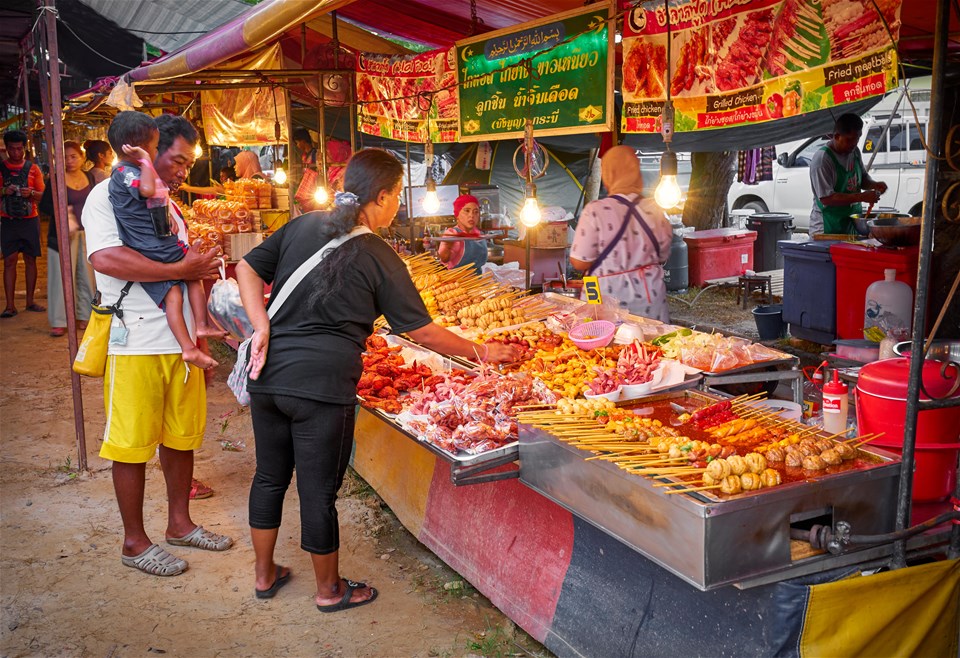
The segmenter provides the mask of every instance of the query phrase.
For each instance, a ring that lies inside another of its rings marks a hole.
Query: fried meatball
[[[804,458],[802,462],[802,467],[806,470],[821,470],[826,468],[826,464],[820,456],[821,455],[812,455]]]
[[[786,452],[783,448],[775,446],[766,451],[766,458],[768,462],[775,463],[779,463],[783,462],[786,456]]]
[[[824,463],[828,465],[836,465],[842,462],[842,459],[837,450],[833,449],[827,449],[822,452],[820,456]]]
[[[805,444],[801,443],[798,447],[801,454],[805,457],[819,455],[820,452],[814,443],[809,444]]]
[[[803,461],[805,458],[799,451],[787,452],[784,463],[786,467],[791,468],[797,468],[802,466]]]
[[[720,490],[724,494],[731,495],[741,493],[742,489],[741,478],[735,475],[730,475],[722,480]]]
[[[706,473],[710,475],[714,480],[719,481],[732,474],[731,465],[724,459],[716,459],[709,463],[706,468]]]
[[[769,468],[763,471],[760,475],[761,482],[763,487],[772,487],[781,484],[782,480],[779,471]]]
[[[708,471],[703,474],[702,479],[703,484],[709,486],[717,484],[721,481],[716,479],[711,475],[709,471]]]
[[[744,459],[747,465],[747,470],[752,473],[758,474],[767,468],[767,459],[762,455],[755,452],[751,452],[744,456]]]
[[[841,442],[836,444],[835,450],[840,456],[842,460],[847,460],[855,458],[857,455],[858,450],[850,445]]]
[[[816,448],[817,440],[811,437],[806,437],[801,440],[798,444],[799,447],[802,448],[805,446],[809,447]]]
[[[735,454],[725,459],[729,465],[732,474],[738,476],[747,471],[747,464],[743,457]]]
[[[821,439],[816,442],[817,448],[822,452],[826,450],[832,449],[835,447],[835,443],[832,439],[828,439]]]
[[[750,491],[760,489],[762,485],[760,475],[752,472],[747,472],[740,476],[742,489],[745,491]]]

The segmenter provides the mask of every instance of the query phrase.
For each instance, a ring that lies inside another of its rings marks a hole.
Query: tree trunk
[[[697,231],[721,227],[726,214],[727,196],[734,177],[737,154],[734,150],[727,152],[692,152],[692,170],[689,188],[683,212],[683,225],[694,227]]]

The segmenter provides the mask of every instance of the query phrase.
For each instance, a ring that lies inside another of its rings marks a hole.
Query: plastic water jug
[[[889,268],[884,270],[884,279],[870,284],[865,292],[864,325],[865,330],[871,327],[878,327],[885,333],[909,331],[911,325],[913,301],[913,291],[909,284],[896,280],[896,269]],[[865,332],[865,339],[869,337]]]

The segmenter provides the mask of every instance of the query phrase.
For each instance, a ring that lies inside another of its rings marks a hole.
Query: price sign
[[[586,299],[589,304],[602,304],[602,298],[598,278],[595,276],[587,276],[583,278],[583,289]]]

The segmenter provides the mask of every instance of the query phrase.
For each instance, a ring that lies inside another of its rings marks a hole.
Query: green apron
[[[815,202],[823,215],[824,234],[855,234],[855,228],[851,216],[863,212],[862,204],[858,202],[849,205],[837,206],[826,206],[816,197]],[[864,174],[862,164],[859,158],[855,158],[853,170],[849,171],[840,163],[835,154],[829,147],[824,146],[820,149],[825,151],[834,164],[837,176],[835,186],[833,191],[837,193],[855,193],[860,191]]]

